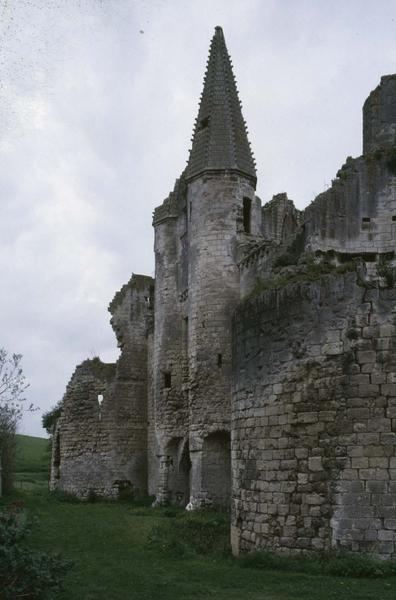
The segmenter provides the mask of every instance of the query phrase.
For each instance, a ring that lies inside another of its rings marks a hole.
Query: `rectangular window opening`
[[[223,354],[219,353],[217,355],[217,365],[219,368],[222,367],[222,361],[223,363],[222,355]]]
[[[167,371],[168,372],[164,372],[164,388],[167,389],[171,388],[171,372]]]
[[[396,215],[393,215],[392,217],[392,221],[395,222],[396,222]]]
[[[251,199],[246,197],[244,198],[243,199],[243,222],[244,232],[248,234],[252,233],[251,232]]]
[[[154,292],[155,290],[153,285],[151,285],[149,289],[149,298],[148,307],[149,309],[153,309],[154,307]]]
[[[372,220],[368,217],[363,217],[362,219],[362,223],[370,223],[370,220]]]

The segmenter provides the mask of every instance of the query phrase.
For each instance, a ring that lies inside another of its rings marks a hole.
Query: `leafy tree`
[[[2,469],[2,488],[5,493],[10,493],[12,486],[12,481],[13,467],[15,452],[15,435],[18,423],[22,416],[25,406],[26,401],[24,394],[28,386],[21,365],[22,355],[18,354],[9,355],[4,348],[0,348],[0,457]],[[26,410],[33,410],[33,405],[30,405]]]
[[[42,425],[46,430],[48,434],[52,437],[55,431],[56,424],[61,414],[62,406],[62,400],[60,400],[54,407],[42,415]]]

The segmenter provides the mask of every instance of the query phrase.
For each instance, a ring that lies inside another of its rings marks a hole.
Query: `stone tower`
[[[237,260],[239,244],[260,233],[260,212],[255,196],[256,172],[230,60],[221,28],[217,26],[211,44],[198,115],[195,124],[192,147],[187,167],[171,195],[154,213],[156,264],[154,347],[154,428],[158,445],[159,467],[157,499],[185,502],[189,498],[192,505],[208,503],[229,504],[231,471],[230,460],[231,344],[230,318],[239,301],[240,289]]]

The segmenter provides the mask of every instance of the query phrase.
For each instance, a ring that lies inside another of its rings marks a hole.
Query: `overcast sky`
[[[328,186],[347,156],[361,154],[361,109],[364,99],[378,83],[381,75],[396,72],[396,1],[388,0],[182,0],[0,0],[0,184],[1,202],[0,237],[0,269],[2,280],[0,299],[0,346],[23,355],[23,367],[30,384],[28,399],[42,409],[25,417],[21,430],[27,434],[42,435],[41,412],[58,402],[77,363],[99,354],[104,361],[116,360],[118,352],[106,309],[115,292],[128,280],[132,272],[154,275],[152,211],[168,195],[187,160],[210,40],[217,24],[222,26],[233,63],[258,169],[257,193],[265,203],[276,193],[286,191],[301,209]]]

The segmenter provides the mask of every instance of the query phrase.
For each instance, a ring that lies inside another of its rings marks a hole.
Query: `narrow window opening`
[[[392,217],[392,221],[395,222],[396,222],[396,215],[393,215]]]
[[[220,352],[217,356],[217,365],[220,369],[222,367],[223,359],[222,360],[222,355]]]
[[[103,400],[103,395],[101,394],[100,393],[97,397],[99,411],[98,412],[98,417],[100,421],[102,417],[101,411],[101,407]]]
[[[248,234],[252,233],[251,232],[251,199],[246,197],[243,200],[243,220],[244,232]]]
[[[190,206],[189,215],[189,217],[191,221],[192,211],[192,201],[190,201],[189,208]]]
[[[362,223],[370,223],[370,218],[368,217],[363,217],[362,219]]]
[[[171,388],[171,372],[167,371],[169,372],[164,372],[164,388],[167,389]]]
[[[186,348],[188,344],[188,317],[184,317],[183,320],[183,335],[185,346]]]

